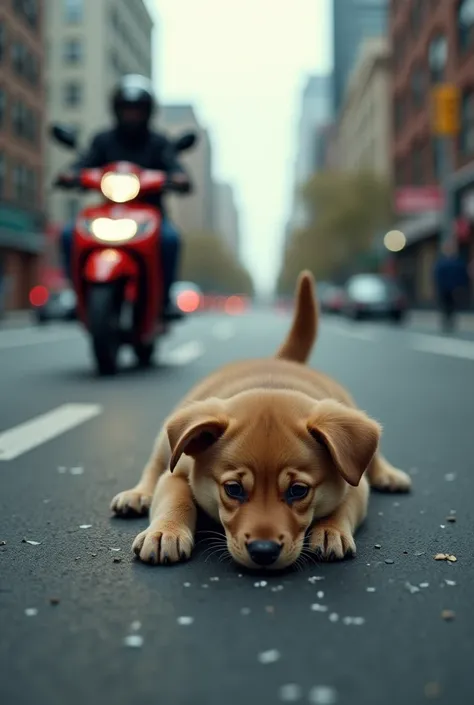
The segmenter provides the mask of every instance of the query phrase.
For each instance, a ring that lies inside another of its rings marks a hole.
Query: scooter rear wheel
[[[117,300],[117,288],[110,285],[94,285],[89,289],[87,309],[87,318],[92,341],[92,348],[97,370],[100,376],[109,376],[116,373],[120,343],[119,325],[120,317],[120,304]]]

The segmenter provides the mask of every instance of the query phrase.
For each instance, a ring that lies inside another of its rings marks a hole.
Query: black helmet
[[[131,136],[138,135],[147,130],[149,122],[156,108],[156,103],[154,95],[153,86],[151,80],[144,76],[131,74],[124,76],[119,81],[112,94],[112,109],[117,121],[118,127]],[[136,109],[138,114],[131,119],[127,116],[126,111],[131,108]]]

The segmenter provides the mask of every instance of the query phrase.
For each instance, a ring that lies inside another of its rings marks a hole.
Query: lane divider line
[[[51,411],[34,418],[0,434],[0,461],[10,461],[80,425],[102,413],[102,406],[95,404],[64,404]]]
[[[163,364],[170,366],[183,366],[189,364],[203,355],[205,351],[205,348],[202,342],[193,340],[183,344],[165,353],[162,359]]]
[[[452,339],[429,335],[418,334],[412,338],[412,348],[419,352],[429,353],[470,360],[474,360],[474,342],[460,339]]]
[[[213,326],[212,331],[212,335],[217,339],[224,342],[229,340],[233,338],[236,334],[235,328],[230,322],[226,321],[221,321]]]
[[[5,350],[43,344],[79,340],[83,338],[76,331],[62,332],[63,331],[52,334],[41,334],[37,337],[32,335],[27,337],[21,338],[16,336],[9,339],[2,340],[0,336],[0,351]],[[4,334],[2,331],[2,338]]]

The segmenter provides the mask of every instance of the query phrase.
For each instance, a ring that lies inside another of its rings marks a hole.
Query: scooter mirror
[[[53,123],[50,128],[50,133],[53,138],[59,143],[71,149],[75,149],[77,146],[77,133],[76,129],[70,126],[63,124],[57,123]]]
[[[198,135],[194,132],[188,132],[183,135],[178,139],[176,140],[175,144],[175,148],[177,152],[185,151],[189,149],[195,145],[198,141]]]

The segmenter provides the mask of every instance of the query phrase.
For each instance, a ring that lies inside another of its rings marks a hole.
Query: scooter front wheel
[[[87,319],[92,342],[92,348],[97,370],[100,376],[109,376],[116,373],[120,343],[120,333],[119,329],[120,315],[120,303],[116,286],[110,285],[103,285],[99,284],[91,287],[88,294],[87,309]]]
[[[155,351],[155,343],[154,342],[150,343],[139,343],[133,346],[134,352],[138,363],[140,367],[148,367],[152,364]]]

